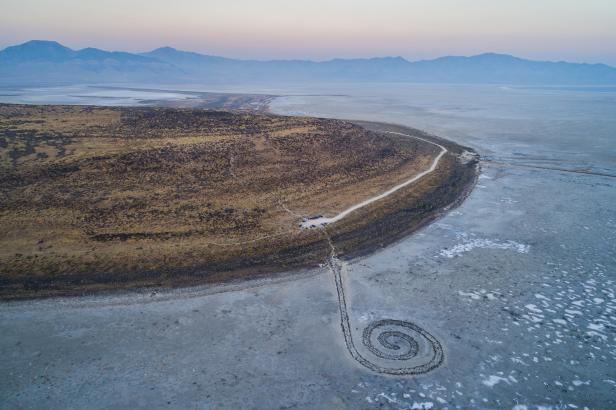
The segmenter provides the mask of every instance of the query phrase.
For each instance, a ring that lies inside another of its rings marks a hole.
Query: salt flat
[[[606,174],[615,173],[616,94],[552,90],[504,90],[494,86],[460,87],[407,85],[338,89],[342,97],[282,97],[272,107],[278,113],[326,115],[333,117],[388,121],[423,128],[476,149],[483,157],[483,172],[472,195],[458,208],[417,233],[371,255],[350,261],[344,276],[352,335],[360,341],[362,329],[377,319],[395,319],[414,322],[438,339],[444,350],[444,364],[420,376],[388,376],[364,368],[349,355],[343,339],[334,277],[326,267],[298,275],[296,280],[280,280],[241,289],[194,289],[170,292],[16,302],[0,305],[0,350],[4,359],[0,364],[2,408],[48,408],[167,407],[222,408],[523,408],[610,408],[616,406],[616,180]],[[479,96],[468,102],[467,93]]]

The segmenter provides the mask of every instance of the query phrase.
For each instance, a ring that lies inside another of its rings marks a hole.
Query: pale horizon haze
[[[574,1],[570,0],[518,1],[514,2],[479,0],[445,0],[435,1],[413,0],[351,1],[299,0],[293,1],[271,0],[258,1],[180,0],[173,2],[158,0],[110,0],[103,2],[72,0],[1,0],[0,31],[0,48],[34,39],[55,40],[74,49],[89,47],[134,52],[148,51],[161,46],[170,46],[180,49],[237,58],[274,59],[306,59],[321,60],[335,58],[398,56],[413,60],[450,55],[471,55],[486,52],[505,53],[531,59],[616,64],[616,2],[605,0]]]

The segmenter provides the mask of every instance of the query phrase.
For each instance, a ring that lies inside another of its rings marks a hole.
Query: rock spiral
[[[348,310],[341,270],[343,265],[335,256],[335,250],[328,235],[327,237],[333,252],[327,261],[327,265],[334,276],[339,305],[340,323],[346,347],[350,354],[358,363],[371,370],[379,373],[395,375],[416,375],[425,373],[441,365],[444,359],[443,349],[439,341],[427,331],[412,322],[390,319],[384,319],[372,322],[364,329],[362,340],[364,346],[374,358],[361,353],[355,345]]]
[[[371,322],[363,331],[362,342],[367,349],[378,358],[406,362],[406,366],[401,367],[383,368],[381,372],[393,374],[419,374],[427,372],[440,365],[443,360],[442,346],[436,338],[422,328],[411,322],[391,319],[385,319]],[[376,366],[381,368],[384,366]]]

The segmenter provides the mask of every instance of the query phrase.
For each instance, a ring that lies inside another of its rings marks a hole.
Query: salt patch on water
[[[482,297],[478,294],[473,292],[468,292],[458,291],[458,294],[461,296],[469,297],[474,300],[478,300]]]
[[[507,378],[494,375],[490,375],[488,378],[482,381],[483,384],[489,387],[492,387],[497,384],[501,382],[506,382],[504,383],[510,384],[510,382]]]
[[[607,336],[601,333],[594,331],[587,331],[586,334],[587,335],[591,337],[597,337],[604,341],[608,340],[607,339]]]
[[[523,254],[528,253],[530,249],[530,245],[522,244],[511,240],[502,242],[479,238],[477,239],[472,239],[456,245],[450,249],[445,249],[440,251],[440,256],[451,258],[472,250],[476,248],[506,250],[511,250]]]
[[[604,330],[604,326],[605,325],[601,324],[590,323],[589,325],[588,323],[588,328],[592,330],[598,331],[602,331]]]
[[[387,395],[383,392],[382,392],[378,394],[378,397],[382,397],[386,399],[389,403],[398,403],[398,401],[395,397],[391,397]]]
[[[538,313],[542,313],[542,310],[537,308],[536,305],[532,304],[528,304],[524,306],[527,307],[525,308],[531,311],[531,312]]]
[[[411,410],[429,410],[433,408],[434,404],[431,402],[414,402],[411,407]]]

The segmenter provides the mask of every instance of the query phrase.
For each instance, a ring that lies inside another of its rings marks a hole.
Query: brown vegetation
[[[234,279],[321,262],[329,250],[322,231],[299,229],[300,216],[335,213],[404,180],[427,167],[438,150],[435,146],[413,139],[380,134],[348,122],[313,118],[170,108],[124,108],[0,105],[0,297],[40,296],[110,288],[161,285],[173,286]],[[361,210],[328,229],[341,250],[351,255],[397,237],[455,200],[467,186],[475,173],[468,164],[462,165],[453,154],[446,155],[436,172],[388,199]]]

